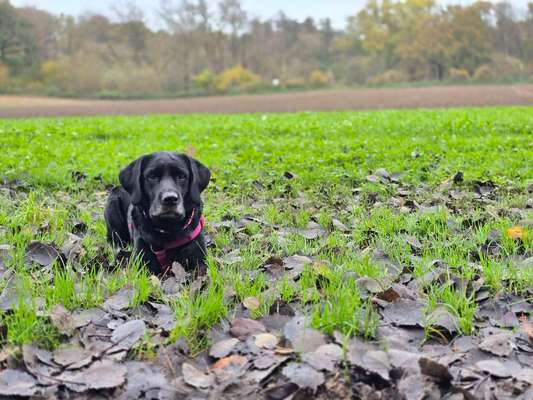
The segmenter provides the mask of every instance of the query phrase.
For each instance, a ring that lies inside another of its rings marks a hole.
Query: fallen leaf
[[[455,334],[459,328],[459,319],[457,315],[450,312],[445,306],[439,306],[429,314],[426,318],[426,323],[439,330],[445,329],[450,336]]]
[[[293,279],[298,278],[304,270],[306,265],[312,264],[313,260],[310,257],[298,255],[294,255],[283,259],[283,265],[287,271],[289,270],[288,276]]]
[[[262,370],[270,368],[274,365],[276,365],[278,362],[279,357],[274,356],[270,354],[265,354],[257,358],[253,361],[253,366],[258,369]]]
[[[438,379],[442,383],[450,383],[453,379],[448,367],[438,362],[425,357],[422,357],[417,360],[422,374],[428,376]]]
[[[74,328],[74,324],[73,322],[71,313],[61,304],[57,304],[52,308],[50,312],[50,316],[52,323],[58,330],[62,334],[67,335],[71,335]]]
[[[19,396],[26,397],[33,396],[38,391],[37,382],[34,377],[25,372],[11,369],[6,369],[0,372],[0,396]]]
[[[303,361],[318,371],[323,370],[332,372],[335,370],[335,366],[336,360],[324,353],[312,352],[302,354],[301,359]]]
[[[19,290],[14,287],[5,287],[2,292],[0,296],[0,310],[5,311],[10,311],[19,308],[19,303],[24,302],[23,298],[19,298]]]
[[[260,301],[255,297],[251,296],[244,299],[243,299],[242,303],[245,308],[249,310],[253,311],[257,310],[260,306]]]
[[[296,178],[297,176],[297,175],[289,171],[285,171],[283,175],[286,179],[290,180]]]
[[[132,302],[135,295],[135,291],[131,285],[127,285],[122,288],[116,292],[104,302],[103,307],[104,309],[111,310],[120,311],[125,309],[129,307]]]
[[[46,350],[37,348],[37,347],[29,345],[24,345],[22,349],[23,360],[27,371],[36,377],[40,384],[47,385],[58,383],[56,381],[49,378],[56,375],[57,375],[62,368],[54,362],[52,353]]]
[[[4,244],[6,245],[0,245],[0,270],[6,268],[6,264],[10,262],[12,260],[12,256],[11,254],[14,248],[10,245]]]
[[[263,333],[254,336],[254,342],[259,348],[271,350],[275,348],[279,341],[279,339],[275,336],[269,333]]]
[[[529,337],[529,341],[533,343],[533,324],[530,323],[528,318],[525,314],[518,319],[521,321],[521,328],[524,333]]]
[[[324,334],[317,330],[306,327],[306,318],[299,316],[291,319],[284,327],[284,335],[290,342],[293,348],[297,352],[308,352],[313,351],[320,346],[326,343]]]
[[[70,369],[77,369],[82,368],[88,365],[92,362],[92,355],[93,353],[84,349],[79,346],[70,346],[66,347],[61,347],[53,351],[53,361],[65,368]]]
[[[464,179],[464,174],[461,170],[454,175],[453,180],[454,184],[458,184],[463,183]]]
[[[26,248],[25,257],[26,262],[29,264],[35,263],[43,267],[47,267],[53,264],[60,256],[60,252],[55,246],[36,241],[29,244]]]
[[[504,357],[508,356],[512,353],[513,349],[512,336],[510,333],[502,333],[498,334],[491,335],[482,340],[479,345],[479,348],[484,351],[493,354],[497,356]]]
[[[396,301],[388,304],[381,312],[382,316],[396,326],[415,327],[424,327],[424,315],[423,313],[426,305],[419,301],[401,298]]]
[[[213,385],[215,381],[213,375],[203,372],[199,370],[191,364],[187,363],[183,363],[182,368],[183,377],[185,382],[189,385],[197,388],[201,388],[205,389]]]
[[[491,375],[500,378],[506,378],[511,376],[511,372],[506,369],[504,365],[500,362],[496,360],[483,360],[476,363],[475,365],[478,369]]]
[[[235,338],[230,338],[232,339],[223,340],[216,343],[212,346],[209,352],[209,356],[216,358],[222,358],[228,356],[239,342],[239,340]]]
[[[299,364],[293,363],[283,367],[282,374],[286,377],[293,383],[297,385],[302,389],[311,389],[315,393],[320,385],[324,384],[325,380],[324,374],[305,364]]]
[[[117,346],[122,349],[128,350],[140,340],[145,334],[146,328],[144,321],[140,320],[131,320],[117,327],[113,332],[111,337],[111,341]]]
[[[233,336],[241,340],[245,340],[249,336],[254,334],[261,333],[267,331],[263,324],[257,321],[245,318],[239,318],[231,322],[230,333]]]
[[[406,242],[409,244],[412,249],[413,250],[417,251],[421,251],[423,247],[422,243],[414,236],[409,235],[405,237]]]
[[[292,394],[294,394],[298,389],[298,385],[292,382],[290,383],[280,385],[267,389],[265,393],[268,400],[279,400],[290,399]]]
[[[185,269],[181,264],[177,262],[173,262],[172,265],[171,270],[178,284],[178,285],[182,285],[187,279],[187,273]]]
[[[90,390],[112,389],[125,384],[126,369],[124,366],[109,360],[102,360],[94,363],[88,368],[84,370],[74,372],[72,371],[64,371],[58,378],[63,381],[68,388],[76,392],[84,392]]]
[[[520,226],[514,226],[506,230],[506,235],[509,239],[516,240],[525,240],[527,237],[527,231],[526,231]]]
[[[529,385],[533,386],[533,369],[531,368],[523,368],[518,374],[516,377],[517,380],[527,382]]]
[[[166,332],[172,331],[175,327],[177,323],[174,311],[168,305],[151,302],[148,304],[155,309],[157,313],[155,317],[152,322],[156,326]]]
[[[319,354],[323,354],[327,356],[333,360],[337,362],[341,361],[344,357],[344,352],[341,347],[335,344],[326,344],[317,348],[315,352]]]
[[[85,326],[92,322],[96,322],[101,320],[106,314],[106,312],[98,308],[91,308],[89,309],[73,311],[72,316],[72,322],[73,328],[80,328]]]
[[[248,359],[245,357],[237,355],[231,355],[231,356],[219,359],[216,363],[215,363],[209,368],[213,371],[215,371],[227,368],[228,366],[235,365],[240,365],[240,366],[244,365],[248,363]]]
[[[276,354],[281,355],[290,355],[294,353],[295,351],[294,349],[285,347],[276,347],[275,352]]]
[[[356,280],[356,282],[358,286],[361,291],[365,292],[365,291],[372,294],[376,294],[382,292],[384,289],[378,280],[375,279],[370,277],[361,277]]]
[[[413,375],[406,376],[398,382],[398,392],[401,397],[408,400],[419,400],[423,399],[432,400],[442,399],[443,398],[440,390],[438,386],[428,378],[418,374],[411,374]]]
[[[326,235],[326,231],[318,224],[311,221],[312,222],[309,222],[306,228],[301,230],[297,230],[297,234],[298,233],[308,240],[314,240],[325,236]]]
[[[333,218],[332,220],[332,224],[335,229],[344,232],[349,232],[349,228],[347,226],[337,219]]]
[[[363,370],[377,375],[386,381],[390,381],[390,371],[392,368],[388,355],[383,351],[378,350],[362,352],[358,351],[352,351],[351,348],[348,355],[348,359],[351,364]]]
[[[156,365],[146,362],[129,361],[124,364],[127,370],[126,381],[123,392],[117,397],[121,400],[146,400],[150,399],[169,400],[179,398],[176,393],[175,390],[165,376],[161,368]]]
[[[81,257],[84,251],[82,244],[82,238],[74,234],[69,234],[69,238],[66,241],[61,248],[61,253],[65,259],[70,261],[77,260]]]

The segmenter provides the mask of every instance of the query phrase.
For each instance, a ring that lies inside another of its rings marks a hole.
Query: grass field
[[[0,121],[0,174],[4,182],[0,190],[1,281],[0,341],[7,349],[31,342],[53,351],[66,340],[53,317],[59,303],[70,312],[101,306],[114,293],[130,284],[134,291],[130,306],[142,305],[148,300],[170,306],[178,322],[162,340],[167,344],[184,340],[195,356],[213,344],[211,329],[224,320],[242,316],[261,320],[283,305],[307,317],[310,326],[332,336],[336,330],[349,337],[380,338],[379,327],[384,325],[382,294],[396,282],[413,291],[422,307],[421,325],[426,339],[444,340],[450,336],[477,334],[481,300],[507,292],[523,303],[531,303],[533,282],[533,200],[533,108],[489,108],[428,111],[404,111],[237,115],[120,117],[8,120]],[[115,256],[105,241],[105,227],[102,216],[107,189],[117,182],[118,171],[138,155],[159,150],[190,151],[212,170],[213,179],[205,196],[207,229],[210,239],[208,277],[202,289],[185,287],[177,293],[169,293],[164,282],[149,276],[134,259],[124,268],[114,268]],[[27,249],[31,242],[67,246],[67,266],[57,263],[43,267],[31,262],[44,254]],[[159,345],[146,335],[128,357],[150,361]],[[444,332],[440,313],[443,309],[456,326]],[[17,293],[16,301],[8,307],[9,294]]]

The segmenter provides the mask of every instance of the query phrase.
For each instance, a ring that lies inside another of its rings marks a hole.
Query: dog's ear
[[[189,195],[191,199],[195,204],[201,204],[201,199],[200,195],[207,187],[210,181],[211,173],[209,169],[201,163],[195,159],[185,154],[185,156],[189,165],[190,172],[189,189]]]
[[[142,199],[143,189],[143,170],[144,166],[147,156],[143,156],[132,162],[125,168],[120,172],[119,176],[119,180],[123,188],[130,194],[131,198],[131,202],[136,205],[141,203]]]

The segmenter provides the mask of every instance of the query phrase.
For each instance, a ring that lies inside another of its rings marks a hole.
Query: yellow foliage
[[[9,77],[10,73],[9,68],[5,65],[1,63],[0,64],[0,87],[6,85],[9,80]]]
[[[399,70],[392,69],[387,71],[382,74],[372,77],[369,81],[369,83],[376,84],[383,84],[398,83],[407,81],[407,77],[403,72]]]
[[[283,82],[283,86],[287,88],[303,88],[306,86],[306,82],[304,78],[289,78]]]
[[[65,63],[59,60],[49,60],[44,62],[41,66],[41,76],[44,81],[48,81],[53,80],[59,77],[65,67]]]
[[[468,71],[464,69],[455,68],[451,68],[449,71],[449,76],[451,80],[456,81],[465,81],[469,79],[470,79],[470,75]]]
[[[317,69],[312,72],[309,77],[309,82],[312,86],[317,87],[322,87],[326,86],[329,82],[329,77],[326,73],[322,71]]]
[[[233,89],[247,90],[255,88],[262,84],[262,78],[258,75],[239,64],[224,71],[217,77],[215,85],[217,91],[224,92]]]
[[[207,90],[211,89],[215,86],[216,77],[210,69],[206,68],[201,72],[192,78],[195,85],[199,88]]]
[[[50,60],[44,63],[41,68],[41,78],[45,83],[53,85],[59,89],[79,93],[85,93],[102,90],[102,78],[106,70],[105,64],[95,55],[80,52],[72,56],[59,58],[55,60]]]

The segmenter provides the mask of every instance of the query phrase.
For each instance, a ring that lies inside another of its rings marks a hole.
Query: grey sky
[[[330,17],[338,28],[344,27],[347,16],[353,15],[364,6],[367,0],[243,0],[245,7],[250,14],[264,18],[272,17],[281,9],[290,17],[301,19],[310,16],[319,19]],[[11,0],[11,3],[18,6],[25,5],[35,6],[58,14],[62,13],[74,15],[78,15],[87,11],[92,11],[112,15],[111,10],[114,4],[121,4],[123,1],[109,0]],[[146,11],[150,24],[156,27],[157,19],[154,10],[158,8],[160,0],[133,0]],[[442,0],[439,4],[470,4],[475,0]],[[514,5],[524,8],[527,4],[528,0],[509,0]],[[210,0],[211,3],[216,3],[216,0]]]

